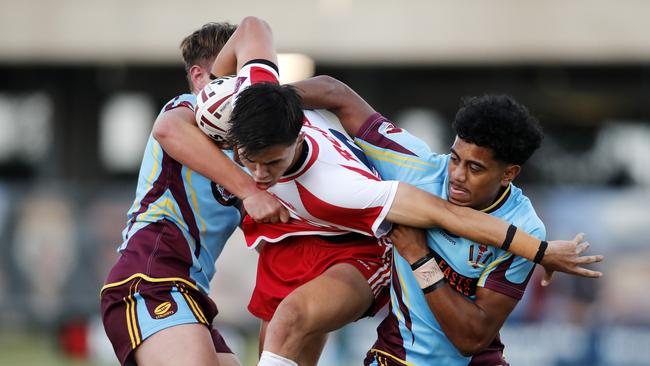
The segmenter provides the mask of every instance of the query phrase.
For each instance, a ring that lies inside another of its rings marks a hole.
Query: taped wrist
[[[433,255],[433,252],[428,252],[430,253],[411,264],[411,268],[418,284],[425,294],[431,292],[444,284],[444,275],[440,269]]]

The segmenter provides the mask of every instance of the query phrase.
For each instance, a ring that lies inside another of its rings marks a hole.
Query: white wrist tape
[[[435,259],[436,258],[432,258],[417,268],[413,270],[414,275],[421,289],[425,289],[435,284],[441,280],[444,279],[444,275],[440,269]]]

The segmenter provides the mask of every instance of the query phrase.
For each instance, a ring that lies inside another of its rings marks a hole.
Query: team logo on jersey
[[[227,190],[224,187],[213,182],[211,182],[211,189],[214,197],[221,205],[226,206],[232,206],[238,203],[238,198]]]
[[[154,310],[155,318],[158,319],[164,318],[174,314],[174,311],[172,310],[172,306],[171,302],[167,301],[158,305]]]
[[[383,127],[386,134],[390,134],[399,133],[403,131],[402,129],[397,127],[391,123],[389,122],[383,122],[385,123],[381,126]]]
[[[467,263],[475,269],[480,268],[484,268],[488,260],[492,257],[492,253],[488,251],[487,245],[479,244],[472,243],[469,249],[469,253]]]

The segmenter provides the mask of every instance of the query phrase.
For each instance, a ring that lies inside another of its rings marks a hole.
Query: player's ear
[[[202,85],[204,84],[205,74],[205,70],[201,67],[198,65],[192,65],[188,71],[188,74],[193,85],[198,89],[202,89]]]
[[[509,184],[517,177],[521,170],[521,166],[520,165],[512,164],[508,164],[505,169],[503,175],[501,183],[501,185],[505,187]]]

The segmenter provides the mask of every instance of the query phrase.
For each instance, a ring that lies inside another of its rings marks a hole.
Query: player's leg
[[[305,345],[301,351],[296,361],[299,365],[304,366],[317,365],[318,361],[327,340],[327,334],[319,334],[310,337],[305,340]],[[262,352],[267,328],[269,323],[268,321],[262,321],[260,326],[259,343],[259,348],[258,357],[260,357]]]
[[[291,360],[297,360],[310,337],[323,334],[341,327],[348,323],[360,318],[370,307],[373,301],[373,294],[367,280],[356,267],[348,263],[339,263],[327,269],[324,273],[307,283],[299,287],[283,300],[278,307],[266,330],[264,345],[264,350]]]
[[[317,365],[320,357],[328,338],[328,334],[317,334],[312,336],[305,340],[305,345],[301,351],[298,357],[297,362],[300,366],[313,366]]]
[[[209,329],[203,324],[196,323],[179,325],[159,331],[148,338],[135,349],[135,360],[139,366],[170,365],[179,365],[183,364],[200,365],[217,365],[222,366],[219,362],[210,334]]]

